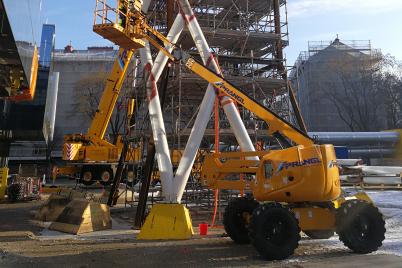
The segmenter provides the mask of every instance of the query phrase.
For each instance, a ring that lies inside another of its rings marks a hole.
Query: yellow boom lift
[[[242,190],[248,193],[247,197],[240,197],[230,202],[224,214],[224,226],[229,236],[237,243],[252,243],[259,253],[267,259],[283,259],[291,255],[298,246],[301,231],[315,238],[328,238],[335,230],[344,244],[356,253],[369,253],[378,249],[384,240],[385,224],[382,215],[365,194],[361,194],[346,198],[341,195],[340,179],[333,145],[316,145],[311,138],[233,85],[179,49],[173,55],[160,45],[162,43],[172,45],[164,36],[148,25],[145,15],[140,11],[141,1],[135,1],[134,7],[127,6],[126,23],[122,28],[118,23],[108,22],[94,25],[94,31],[125,49],[135,49],[143,46],[140,39],[145,39],[168,56],[173,62],[182,61],[187,68],[213,85],[219,92],[228,96],[266,122],[268,126],[268,135],[276,139],[282,149],[258,152],[215,153],[207,156],[203,165],[201,179],[204,184],[214,189]],[[241,173],[250,174],[249,180],[229,180],[226,176]],[[253,156],[258,156],[260,160],[246,160]],[[128,5],[129,1],[122,1]]]

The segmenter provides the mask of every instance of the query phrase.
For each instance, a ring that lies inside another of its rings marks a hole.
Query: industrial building
[[[354,131],[376,131],[388,129],[386,108],[384,103],[378,103],[379,95],[366,97],[368,99],[361,99],[370,92],[368,80],[363,75],[366,69],[374,68],[381,59],[381,54],[379,50],[372,47],[370,41],[362,41],[358,40],[344,41],[337,38],[333,41],[309,41],[308,50],[301,52],[290,73],[290,78],[294,86],[303,117],[309,131],[331,132]],[[367,111],[360,112],[358,104],[364,101],[372,108]],[[351,97],[351,91],[356,93],[356,102]],[[371,123],[366,125],[357,124],[362,121]]]

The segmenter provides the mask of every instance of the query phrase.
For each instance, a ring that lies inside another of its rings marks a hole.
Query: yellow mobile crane
[[[250,196],[235,199],[227,206],[224,217],[224,225],[229,236],[237,243],[252,243],[259,253],[267,259],[282,259],[291,255],[298,246],[301,231],[323,237],[329,232],[336,230],[341,241],[355,253],[369,253],[378,249],[384,240],[385,224],[382,215],[365,194],[361,194],[346,198],[341,195],[340,179],[333,145],[318,145],[305,133],[299,130],[251,97],[179,49],[173,55],[159,44],[173,45],[164,36],[147,24],[146,18],[139,7],[142,1],[138,0],[134,9],[129,6],[134,1],[121,1],[127,5],[126,24],[124,28],[114,22],[106,21],[94,25],[94,31],[106,38],[127,49],[134,49],[140,47],[139,39],[145,39],[168,56],[173,62],[182,61],[187,68],[210,83],[221,93],[230,97],[240,105],[249,110],[266,122],[268,126],[268,134],[276,139],[281,149],[262,152],[250,152],[218,153],[207,156],[202,168],[201,181],[213,189],[225,189],[242,190],[248,192]],[[249,180],[239,180],[225,179],[227,176],[240,173],[252,174]],[[258,156],[261,160],[246,160],[252,156]],[[104,6],[110,10],[114,8]],[[106,14],[105,9],[102,14]]]
[[[65,135],[64,139],[63,154],[63,159],[74,165],[63,168],[58,168],[55,172],[59,174],[74,173],[78,172],[83,183],[89,185],[98,180],[105,185],[110,184],[114,175],[114,170],[116,166],[123,148],[123,142],[121,136],[118,137],[115,145],[105,139],[105,134],[107,129],[125,77],[127,69],[131,61],[133,54],[131,50],[120,48],[113,65],[112,70],[107,79],[104,90],[94,117],[88,130],[87,134],[75,134]],[[140,161],[141,148],[129,148],[130,152],[127,155],[127,161]],[[129,99],[127,106],[127,117],[128,121],[132,117],[134,110],[134,99]]]

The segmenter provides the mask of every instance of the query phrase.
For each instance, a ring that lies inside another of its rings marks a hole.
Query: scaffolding
[[[288,44],[288,31],[286,1],[280,0],[258,1],[259,0],[225,1],[202,0],[192,3],[193,10],[225,78],[277,113],[288,119],[290,114],[288,95],[286,62],[283,55],[283,50]],[[159,95],[162,101],[164,94],[163,116],[166,128],[173,167],[176,168],[180,158],[175,156],[182,153],[192,129],[199,107],[204,96],[207,83],[180,64],[171,64],[159,83],[164,84],[164,79],[168,79],[166,93],[163,93],[163,86],[159,86]],[[216,193],[202,186],[199,177],[204,154],[213,151],[238,151],[239,147],[223,110],[215,109],[216,114],[212,114],[186,188],[183,201],[187,204],[208,210],[214,207]],[[143,84],[144,75],[140,67],[135,72],[129,73],[127,81],[133,81],[133,94],[138,102],[136,106],[136,117],[135,136],[146,138],[151,136],[145,85]],[[258,119],[249,111],[239,107],[239,111],[249,135],[258,150],[262,150],[271,145],[267,137],[266,123]],[[149,24],[162,33],[167,34],[169,17],[169,1],[156,0],[151,2],[148,14]],[[199,57],[189,31],[185,28],[176,44],[196,58]],[[225,205],[231,198],[239,195],[239,191],[221,191],[217,201],[219,206]],[[171,17],[180,12],[179,6],[173,6]],[[154,182],[158,180],[158,168],[154,167]],[[154,56],[158,50],[153,50]]]
[[[192,3],[196,17],[208,42],[226,78],[254,98],[284,117],[289,119],[289,112],[286,63],[282,51],[288,44],[288,30],[286,1],[282,0],[229,0],[218,1],[208,0],[200,0]],[[170,148],[172,152],[173,168],[177,167],[182,151],[186,144],[205,93],[207,82],[190,72],[181,64],[171,64],[167,72],[161,76],[161,85],[168,79],[164,100],[163,115]],[[219,151],[238,151],[239,147],[223,110],[215,108],[216,114],[212,114],[188,182],[183,202],[210,210],[214,204],[214,191],[202,187],[199,178],[203,155],[215,149],[213,144],[218,144]],[[68,75],[64,75],[66,87],[81,88],[75,85],[95,72],[107,72],[116,52],[106,48],[92,48],[91,51],[56,51],[55,61],[58,67]],[[147,139],[151,137],[150,122],[148,115],[148,104],[142,68],[138,68],[140,59],[136,56],[128,70],[122,90],[122,97],[136,97],[136,123],[132,132],[133,147],[136,143],[144,144],[143,151],[145,156]],[[167,6],[170,1],[153,0],[147,15],[150,24],[165,35],[168,31],[169,11],[172,18],[181,11],[178,6]],[[247,110],[239,106],[239,111],[248,132],[257,150],[263,150],[268,145],[266,125]],[[189,31],[185,28],[176,44],[194,57],[199,59]],[[218,202],[221,207],[231,198],[237,196],[240,192],[222,191]],[[141,164],[131,169],[141,178],[143,174]],[[154,179],[155,189],[158,189],[158,167],[155,166]],[[116,12],[110,12],[110,21],[116,21]],[[159,97],[163,99],[163,85],[159,87]],[[70,117],[67,110],[64,116],[65,122],[69,122]],[[82,119],[79,128],[88,124]],[[65,103],[66,108],[77,103]],[[154,57],[158,50],[152,50]],[[74,66],[69,62],[78,62]],[[131,206],[134,200],[128,200]],[[66,126],[71,130],[71,125]],[[219,133],[219,139],[215,138]]]
[[[293,67],[293,69],[290,75],[292,77],[294,76],[295,68],[297,69],[312,57],[318,54],[323,52],[327,54],[332,53],[332,54],[339,53],[339,51],[351,54],[352,55],[358,56],[357,58],[369,58],[373,60],[377,60],[381,58],[382,55],[380,49],[374,49],[371,44],[371,40],[344,40],[340,41],[337,37],[334,41],[308,41],[308,51],[301,51]],[[328,50],[329,46],[335,48],[334,50]]]
[[[226,78],[265,105],[288,119],[289,112],[286,77],[286,64],[282,51],[288,44],[288,30],[286,1],[279,0],[260,1],[256,0],[228,1],[202,0],[193,3],[193,10],[205,36]],[[179,64],[175,64],[170,67],[164,111],[164,119],[171,149],[183,149],[189,135],[200,104],[204,95],[207,82],[195,75]],[[167,33],[168,25],[168,1],[155,0],[151,2],[148,17],[151,24],[161,32]],[[258,136],[266,127],[264,123],[255,118],[250,112],[239,108],[248,132],[256,143],[259,139]],[[236,145],[236,141],[224,114],[221,110],[219,116],[219,132],[222,142],[228,147]],[[177,43],[182,48],[197,58],[195,46],[188,30],[185,28]],[[214,142],[214,123],[212,119],[207,128],[205,137],[201,146],[205,149],[209,149]],[[143,85],[140,78],[135,94],[140,95],[138,99],[146,99]],[[139,103],[138,117],[146,116],[147,102]],[[138,122],[144,122],[144,125],[138,127],[145,134],[149,126],[146,118],[139,118]],[[174,5],[174,13],[180,13],[179,7]],[[138,77],[142,77],[141,72]]]

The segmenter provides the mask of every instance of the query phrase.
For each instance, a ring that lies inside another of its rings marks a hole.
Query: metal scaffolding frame
[[[194,13],[218,61],[224,75],[227,79],[247,92],[256,99],[285,117],[289,117],[289,107],[287,95],[287,85],[284,68],[286,64],[282,51],[288,44],[288,30],[286,0],[270,0],[266,1],[250,0],[226,0],[222,1],[210,0],[202,0],[193,3]],[[170,71],[166,105],[163,112],[170,149],[182,149],[190,132],[195,116],[204,94],[207,83],[180,65],[172,65]],[[167,27],[167,1],[152,0],[148,14],[149,21],[158,30],[166,33]],[[250,134],[255,137],[251,140],[257,141],[257,131],[265,128],[265,124],[256,119],[248,112],[239,108]],[[177,43],[196,57],[196,49],[189,32],[186,27]],[[222,141],[232,143],[234,139],[225,115],[220,113],[220,121]],[[136,121],[146,123],[139,127],[142,134],[147,134],[147,121],[142,118]],[[136,90],[136,94],[145,97],[141,79]],[[203,142],[204,148],[214,140],[207,134]],[[213,129],[213,122],[211,121],[206,129]],[[176,13],[181,12],[175,4],[174,9]],[[147,114],[139,111],[139,118]],[[146,109],[146,102],[141,108]],[[140,79],[142,74],[138,74]],[[275,1],[277,6],[275,10]]]

